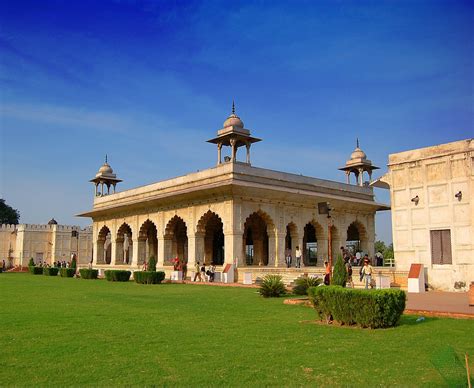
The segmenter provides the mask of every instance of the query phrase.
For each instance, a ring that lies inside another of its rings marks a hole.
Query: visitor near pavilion
[[[370,284],[371,289],[372,288],[373,288],[372,284],[372,280],[373,268],[370,264],[370,260],[367,258],[365,258],[364,261],[364,265],[362,269],[362,274],[365,279],[365,289],[368,289]]]
[[[297,268],[301,268],[301,263],[302,253],[298,246],[297,245],[295,253],[296,263],[295,267]]]

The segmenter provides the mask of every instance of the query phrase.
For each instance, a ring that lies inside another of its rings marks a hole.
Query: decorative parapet
[[[1,224],[0,227],[0,231],[9,231],[11,232],[17,230],[18,225],[12,224]]]

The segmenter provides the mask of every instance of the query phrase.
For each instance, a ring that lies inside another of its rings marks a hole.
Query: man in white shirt
[[[301,268],[301,263],[302,253],[298,246],[297,245],[295,253],[296,263],[296,268]]]

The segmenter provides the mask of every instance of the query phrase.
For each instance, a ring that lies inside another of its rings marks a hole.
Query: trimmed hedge
[[[104,272],[105,276],[108,281],[127,282],[129,281],[131,275],[131,271],[125,270],[107,270]]]
[[[30,273],[35,275],[39,275],[43,274],[43,269],[42,267],[30,266],[28,267]]]
[[[48,276],[57,276],[59,271],[59,268],[55,267],[44,267],[43,270],[43,275]]]
[[[316,310],[318,316],[320,320],[325,320],[331,317],[335,321],[347,325],[358,325],[362,327],[379,328],[383,328],[395,326],[398,322],[405,308],[406,295],[404,291],[392,289],[384,290],[365,290],[349,289],[338,286],[329,286],[327,287],[312,287],[308,289],[308,294]]]
[[[92,269],[82,268],[78,270],[82,279],[97,279],[98,277],[98,270],[96,269]]]
[[[60,271],[60,276],[63,277],[70,277],[70,278],[74,277],[74,276],[76,272],[76,268],[70,267],[72,268],[61,268]]]
[[[159,271],[160,272],[150,271],[137,271],[133,273],[133,274],[135,282],[141,284],[158,284],[162,282],[165,278],[165,272]]]

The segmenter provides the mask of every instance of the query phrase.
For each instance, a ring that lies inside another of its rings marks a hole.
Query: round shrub
[[[78,270],[82,279],[97,279],[98,277],[98,270],[96,269],[92,269],[82,268]]]
[[[263,279],[259,289],[260,294],[265,297],[279,297],[286,294],[286,288],[284,284],[280,275],[266,275]]]
[[[60,271],[60,276],[63,277],[70,277],[70,278],[74,277],[75,273],[76,273],[76,269],[74,268],[61,268]]]
[[[108,281],[127,282],[129,281],[131,275],[131,271],[125,270],[106,270],[104,273],[106,278]]]
[[[159,271],[160,272],[148,271],[138,271],[133,274],[135,282],[139,284],[158,284],[162,282],[165,278],[165,272]]]
[[[43,268],[41,267],[37,267],[33,265],[32,267],[31,264],[28,268],[30,273],[35,275],[39,275],[43,274]]]
[[[307,291],[309,287],[315,287],[321,284],[322,283],[322,279],[318,277],[312,277],[304,276],[297,279],[296,278],[295,284],[292,290],[294,294],[299,295],[307,295]]]
[[[43,270],[43,275],[48,276],[57,276],[59,271],[59,268],[55,267],[44,267]]]

